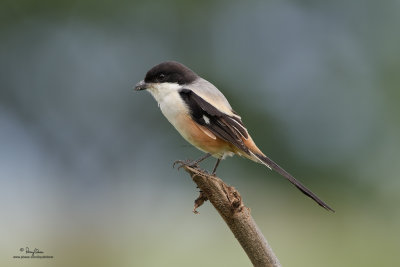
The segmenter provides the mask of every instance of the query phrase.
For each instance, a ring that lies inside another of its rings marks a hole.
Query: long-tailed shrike
[[[144,80],[135,85],[135,90],[146,90],[150,92],[157,102],[162,112],[168,120],[187,141],[202,151],[208,154],[191,164],[195,165],[209,156],[217,157],[217,162],[213,171],[213,175],[221,159],[227,156],[239,155],[264,165],[280,174],[287,179],[302,192],[327,210],[334,211],[313,193],[282,168],[266,156],[255,144],[244,125],[239,115],[234,111],[225,97],[213,84],[202,78],[185,66],[177,62],[168,61],[155,66],[148,71]]]

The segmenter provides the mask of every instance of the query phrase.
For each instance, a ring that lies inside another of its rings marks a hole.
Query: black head
[[[177,83],[181,85],[185,84],[189,84],[193,82],[198,77],[197,74],[182,64],[177,62],[172,61],[168,61],[159,64],[155,66],[147,72],[144,82],[147,83],[162,83],[164,82]]]

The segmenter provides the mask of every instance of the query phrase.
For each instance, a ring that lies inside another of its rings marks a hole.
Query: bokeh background
[[[229,158],[219,167],[219,176],[239,190],[259,226],[284,266],[399,266],[400,232],[399,188],[400,128],[399,112],[400,82],[400,1],[147,1],[56,1],[2,0],[0,9],[0,266],[250,266],[250,262],[216,211],[207,203],[199,209],[199,216],[192,213],[193,201],[199,193],[186,173],[172,168],[173,160],[201,157],[199,152],[184,141],[162,115],[149,93],[132,91],[133,87],[153,65],[166,60],[180,61],[216,85],[227,97],[262,150],[306,185],[335,209],[336,213],[328,213],[299,192],[285,180],[262,166],[241,158]],[[24,247],[37,248],[55,259],[13,259]],[[211,160],[202,165],[208,169],[215,163]]]

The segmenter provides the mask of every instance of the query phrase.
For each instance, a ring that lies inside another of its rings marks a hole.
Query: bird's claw
[[[184,161],[180,160],[178,160],[173,163],[173,167],[174,169],[177,164],[179,165],[178,170],[185,166],[186,166],[194,168],[199,168],[198,164],[196,163],[198,162],[194,162],[189,160]]]
[[[179,164],[180,166],[179,165],[178,170],[184,166],[185,164],[185,162],[181,160],[177,160],[173,163],[173,167],[174,169],[176,165]]]

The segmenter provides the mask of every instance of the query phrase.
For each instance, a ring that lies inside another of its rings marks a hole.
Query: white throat
[[[174,125],[176,129],[180,132],[182,131],[178,124],[178,120],[179,116],[183,115],[188,113],[188,109],[186,106],[179,93],[179,90],[183,87],[176,83],[152,83],[148,88],[148,90],[152,95],[158,103],[161,110],[164,115],[170,122],[170,123]]]
[[[177,92],[182,88],[179,84],[175,83],[162,83],[158,84],[156,83],[152,83],[148,88],[148,90],[158,103],[161,104],[171,93],[175,94],[179,93]]]

